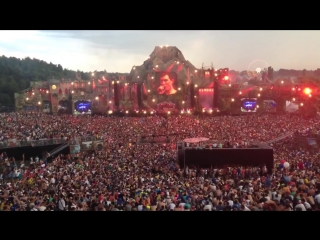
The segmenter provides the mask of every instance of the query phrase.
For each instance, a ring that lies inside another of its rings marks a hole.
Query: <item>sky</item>
[[[282,68],[300,70],[304,69],[315,70],[320,67],[320,31],[246,31],[242,30],[234,31],[225,30],[197,31],[158,31],[154,30],[144,31],[105,31],[70,30],[30,31],[8,31],[0,30],[0,54],[9,57],[25,58],[26,57],[35,58],[56,64],[60,64],[65,68],[72,70],[78,70],[86,72],[94,71],[121,72],[129,72],[134,65],[141,65],[149,56],[156,46],[175,46],[180,49],[186,60],[190,61],[196,67],[201,68],[202,64],[207,67],[212,65],[216,68],[223,68],[227,67],[231,70],[241,71],[246,70],[253,70],[270,66],[275,70]]]

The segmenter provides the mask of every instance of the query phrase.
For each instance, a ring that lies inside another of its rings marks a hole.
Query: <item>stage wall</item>
[[[121,110],[137,110],[139,109],[138,102],[138,84],[136,83],[125,83],[120,85],[119,86],[119,106]]]
[[[219,166],[232,165],[252,166],[257,166],[265,164],[270,172],[272,170],[274,161],[273,156],[273,148],[239,148],[235,149],[231,148],[204,149],[186,148],[185,151],[185,156],[183,156],[183,149],[178,150],[178,159],[180,167],[183,168],[184,166],[184,160],[186,166],[193,166],[207,168]]]

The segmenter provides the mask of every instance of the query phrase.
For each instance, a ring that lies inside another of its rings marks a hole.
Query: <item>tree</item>
[[[8,105],[12,104],[12,100],[10,98],[7,94],[0,93],[0,106],[7,105]]]

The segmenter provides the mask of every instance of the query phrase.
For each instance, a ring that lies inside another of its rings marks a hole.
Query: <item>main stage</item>
[[[272,148],[265,144],[258,144],[254,146],[247,148],[208,148],[190,147],[186,147],[185,142],[179,142],[177,145],[177,156],[178,162],[181,168],[185,168],[187,166],[191,167],[193,166],[203,168],[217,167],[237,165],[246,166],[257,166],[266,165],[269,173],[271,173],[274,165],[273,150]]]

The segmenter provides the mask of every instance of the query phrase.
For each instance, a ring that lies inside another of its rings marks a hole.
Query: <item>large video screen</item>
[[[164,104],[169,104],[170,106],[174,105],[174,109],[178,109],[182,98],[182,92],[180,87],[179,89],[178,75],[174,72],[156,72],[153,78],[148,78],[146,83],[142,85],[142,98],[144,106],[148,108],[156,110]],[[170,107],[170,111],[172,111],[172,107]]]
[[[80,101],[75,101],[74,104],[74,113],[75,115],[82,114],[91,114],[91,101],[82,100]]]
[[[256,112],[257,110],[257,98],[245,98],[241,99],[241,112]]]
[[[214,90],[213,88],[202,88],[200,89],[199,90],[199,105],[201,109],[207,109],[205,110],[213,109]]]
[[[158,95],[164,95],[168,96],[169,95],[173,95],[177,93],[178,89],[178,78],[176,73],[174,72],[156,72],[155,77],[156,91]]]

